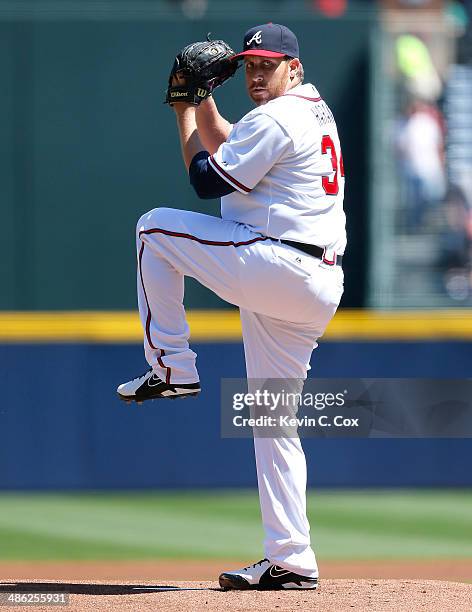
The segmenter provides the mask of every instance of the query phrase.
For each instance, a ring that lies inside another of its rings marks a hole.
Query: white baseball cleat
[[[219,577],[219,584],[223,589],[244,590],[250,589],[263,590],[304,589],[316,589],[318,584],[318,578],[313,578],[300,575],[272,563],[267,558],[253,564],[253,565],[237,570],[222,573]]]
[[[128,382],[122,384],[118,386],[117,391],[119,398],[127,402],[134,401],[138,403],[148,400],[165,398],[172,399],[188,397],[197,395],[201,390],[200,383],[180,384],[181,383],[169,384],[161,380],[151,369],[144,374]]]

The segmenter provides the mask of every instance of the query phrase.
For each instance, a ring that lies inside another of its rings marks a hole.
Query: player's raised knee
[[[147,212],[140,217],[137,224],[137,234],[145,230],[159,228],[169,229],[175,222],[177,216],[180,211],[176,209],[162,207],[158,207]]]

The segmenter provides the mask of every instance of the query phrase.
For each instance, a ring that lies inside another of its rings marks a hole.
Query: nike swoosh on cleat
[[[284,576],[289,574],[293,572],[286,570],[277,566],[271,566],[269,570],[269,573],[271,577],[276,578]]]
[[[160,378],[154,374],[148,379],[147,383],[149,387],[153,387],[157,386],[162,382]],[[158,382],[153,382],[156,381]]]

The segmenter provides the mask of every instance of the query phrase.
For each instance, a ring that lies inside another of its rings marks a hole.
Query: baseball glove
[[[208,41],[196,42],[191,44],[182,49],[175,59],[174,64],[170,73],[166,97],[164,102],[171,105],[176,102],[185,102],[196,105],[211,95],[212,91],[234,75],[238,67],[237,61],[229,59],[236,54],[223,40],[211,41],[208,37]],[[175,84],[177,76],[182,77],[178,85]]]

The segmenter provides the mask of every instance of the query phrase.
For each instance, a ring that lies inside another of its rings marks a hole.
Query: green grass
[[[263,538],[257,496],[254,491],[224,492],[85,494],[0,494],[0,560],[203,558],[257,558],[261,555]],[[325,559],[451,558],[472,557],[472,491],[354,491],[314,492],[309,494],[308,503],[313,542],[317,553]]]

